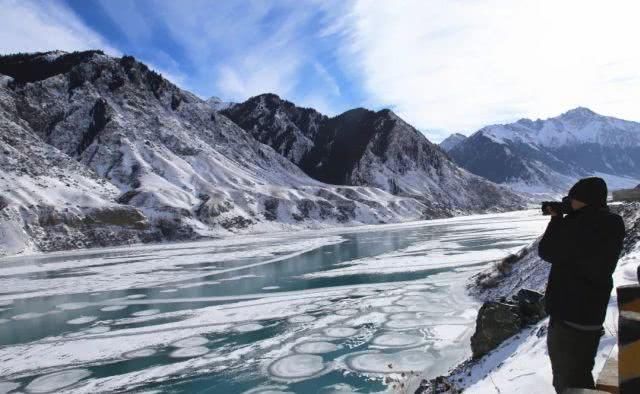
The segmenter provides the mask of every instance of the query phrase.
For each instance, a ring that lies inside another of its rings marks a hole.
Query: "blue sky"
[[[0,0],[0,54],[24,51],[102,49],[115,56],[132,54],[182,87],[203,97],[218,96],[224,100],[241,101],[259,93],[272,92],[303,106],[311,106],[331,116],[357,106],[375,109],[390,108],[437,143],[451,132],[471,133],[487,124],[512,122],[522,117],[539,118],[554,116],[578,106],[586,106],[600,113],[639,121],[640,115],[640,53],[636,49],[640,26],[635,19],[640,13],[640,2],[633,0],[606,2],[595,0],[540,0],[533,2],[515,2],[511,0],[408,0],[388,2],[369,0],[175,0],[50,0]]]
[[[273,92],[301,104],[318,107],[324,112],[335,114],[361,102],[364,93],[351,75],[347,75],[339,64],[335,51],[336,41],[340,41],[339,32],[329,34],[324,30],[329,24],[330,12],[340,7],[340,2],[319,4],[315,7],[307,6],[313,2],[287,1],[198,1],[177,2],[146,0],[133,1],[123,0],[104,0],[100,1],[68,0],[64,3],[86,24],[122,53],[131,54],[151,64],[179,84],[202,97],[218,96],[226,100],[239,101],[263,92]]]

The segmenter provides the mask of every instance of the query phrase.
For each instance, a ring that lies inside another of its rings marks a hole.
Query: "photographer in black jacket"
[[[553,384],[557,392],[561,393],[568,388],[594,388],[592,370],[603,328],[606,311],[613,285],[612,276],[621,252],[625,233],[624,224],[620,216],[610,212],[606,204],[607,186],[602,178],[592,177],[579,180],[570,190],[571,211],[566,216],[550,207],[546,207],[547,213],[552,215],[550,222],[539,245],[539,257],[552,264],[546,292],[546,310],[550,317],[547,342],[553,374]]]

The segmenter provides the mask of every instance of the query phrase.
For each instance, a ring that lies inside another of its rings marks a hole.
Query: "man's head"
[[[578,181],[570,190],[568,196],[571,200],[572,209],[576,210],[588,205],[591,206],[602,207],[606,206],[608,190],[605,182],[602,178],[596,177],[591,177],[587,178],[584,178]]]

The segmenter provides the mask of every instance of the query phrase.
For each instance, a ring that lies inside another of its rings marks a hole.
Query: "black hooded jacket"
[[[622,249],[625,233],[624,222],[620,216],[612,213],[606,208],[587,206],[567,215],[563,218],[559,216],[552,218],[540,242],[538,251],[541,258],[552,264],[546,291],[546,312],[554,319],[585,325],[600,325],[604,322],[606,311],[613,285],[612,276]]]

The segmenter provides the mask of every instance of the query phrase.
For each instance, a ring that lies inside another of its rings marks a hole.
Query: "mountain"
[[[464,135],[459,133],[454,133],[449,136],[439,144],[440,148],[444,150],[445,152],[449,152],[451,150],[456,146],[468,138]]]
[[[250,98],[245,102],[234,105],[222,112],[258,140],[270,146],[298,166],[308,175],[321,182],[338,185],[363,186],[379,188],[395,195],[415,198],[427,206],[430,215],[437,215],[445,212],[449,215],[458,212],[477,212],[493,208],[515,208],[522,205],[523,199],[509,190],[498,186],[460,168],[436,145],[432,144],[424,135],[389,110],[373,111],[357,108],[331,118],[309,108],[301,108],[271,93]]]
[[[563,192],[579,178],[592,175],[603,176],[612,190],[637,184],[640,177],[640,123],[600,115],[586,108],[576,108],[557,117],[535,121],[523,119],[511,124],[487,126],[475,133],[449,151],[449,155],[461,166],[478,175],[521,191],[541,193],[552,192]]]
[[[225,114],[242,107],[230,106],[215,98],[206,101],[177,87],[129,55],[118,59],[97,51],[67,53],[58,51],[0,56],[0,240],[0,254],[9,254],[168,240],[193,239],[233,232],[264,231],[346,224],[374,224],[449,216],[455,213],[520,207],[522,199],[456,167],[435,147],[389,112],[375,113],[363,110],[332,120],[310,109],[278,106],[274,119],[253,119],[250,113],[233,121]],[[352,167],[340,185],[327,184],[306,174],[298,165],[313,156],[317,166],[332,167],[321,154],[338,159],[346,146],[331,145],[333,141],[351,145],[349,139],[321,136],[327,124],[350,125],[377,125],[367,140],[354,144],[364,153],[347,161]],[[412,176],[440,193],[417,199],[409,195]],[[396,194],[390,193],[390,176],[398,176]],[[496,199],[470,202],[484,191]],[[244,131],[250,123],[265,120],[250,132]],[[368,145],[379,140],[373,145],[386,148],[379,152]],[[425,167],[433,172],[418,172]]]
[[[228,108],[234,104],[230,102],[226,102],[219,98],[215,96],[213,96],[206,100],[207,104],[212,108],[217,111],[221,111]]]
[[[262,231],[300,226],[393,222],[427,218],[427,207],[414,199],[395,196],[378,189],[326,185],[309,177],[289,160],[255,139],[205,101],[175,86],[132,57],[112,58],[98,51],[75,53],[24,54],[0,57],[0,100],[0,253],[15,253],[27,250],[52,250],[176,239],[188,239],[239,231]]]

